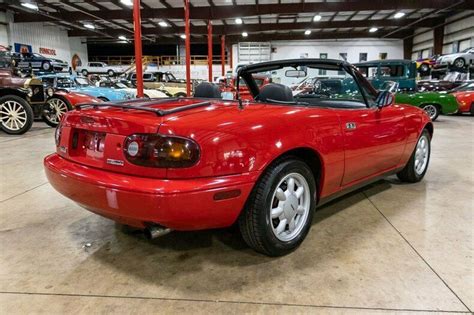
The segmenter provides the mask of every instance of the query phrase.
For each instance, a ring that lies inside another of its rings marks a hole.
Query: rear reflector
[[[223,200],[237,197],[241,195],[241,190],[239,189],[235,189],[237,190],[233,190],[216,193],[213,198],[213,199],[217,201],[219,200]]]

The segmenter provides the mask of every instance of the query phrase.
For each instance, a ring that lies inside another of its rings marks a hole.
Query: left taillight
[[[56,146],[59,146],[61,138],[61,126],[60,124],[56,127],[55,134],[55,142]]]
[[[167,136],[156,134],[134,134],[126,138],[123,146],[124,154],[128,161],[133,164],[147,167],[168,168],[180,168],[193,166],[199,161],[200,155],[200,148],[196,142],[188,138],[173,136]]]

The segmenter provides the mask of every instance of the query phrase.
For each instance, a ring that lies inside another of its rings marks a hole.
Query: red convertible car
[[[84,103],[92,104],[102,102],[102,100],[86,94],[59,89],[54,91],[53,96],[48,99],[46,103],[43,107],[43,113],[42,117],[46,124],[55,128],[59,123],[63,115],[70,110],[74,108],[74,106]]]
[[[309,231],[316,206],[390,174],[397,174],[401,181],[418,182],[423,178],[428,168],[433,125],[424,111],[416,107],[394,104],[394,97],[387,91],[377,92],[355,68],[344,61],[321,59],[298,59],[262,63],[244,66],[237,71],[255,100],[242,102],[242,100],[226,101],[216,98],[221,92],[217,85],[202,83],[205,89],[196,87],[196,92],[208,91],[208,98],[187,98],[160,100],[134,100],[118,103],[100,103],[80,106],[65,114],[55,135],[57,151],[44,159],[47,177],[54,188],[83,207],[95,213],[127,225],[142,228],[150,238],[175,230],[195,230],[228,227],[237,222],[246,243],[258,252],[272,256],[284,255],[298,247]],[[312,90],[294,97],[289,87],[304,77],[317,77],[320,70],[341,80],[340,91]],[[252,74],[271,72],[281,83],[271,83],[259,88]]]
[[[458,103],[459,107],[458,113],[462,114],[463,113],[469,113],[474,116],[474,82],[470,82],[463,85],[452,91],[452,93],[455,97]]]

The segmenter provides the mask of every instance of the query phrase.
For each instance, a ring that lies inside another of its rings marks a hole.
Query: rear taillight
[[[160,134],[134,134],[125,139],[123,150],[128,161],[133,164],[147,167],[176,168],[188,167],[192,166],[198,162],[200,155],[200,150],[198,145],[193,140],[181,137],[158,135]]]

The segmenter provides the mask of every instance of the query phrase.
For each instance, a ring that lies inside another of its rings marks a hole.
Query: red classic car
[[[43,107],[43,113],[42,117],[45,123],[55,128],[59,123],[63,115],[68,111],[74,108],[74,106],[84,103],[93,104],[102,102],[102,100],[86,94],[59,89],[55,89],[53,96],[48,99],[46,103]]]
[[[225,101],[214,97],[221,94],[218,86],[207,83],[209,94],[207,98],[187,98],[160,100],[132,100],[119,103],[99,103],[79,106],[65,114],[56,133],[56,153],[47,156],[44,161],[46,175],[55,189],[88,210],[121,223],[144,229],[146,236],[153,237],[175,230],[195,230],[228,227],[237,222],[246,243],[258,252],[272,256],[284,255],[299,246],[309,231],[316,206],[390,174],[397,174],[401,181],[418,182],[423,178],[428,168],[433,125],[424,111],[418,108],[394,103],[394,96],[386,91],[377,92],[353,66],[344,61],[321,59],[297,59],[262,63],[244,66],[238,72],[255,100],[247,102],[241,100]],[[316,78],[321,71],[342,81],[340,91],[314,90],[293,97],[290,86],[307,76]],[[253,75],[271,71],[281,83],[272,83],[259,87]]]

